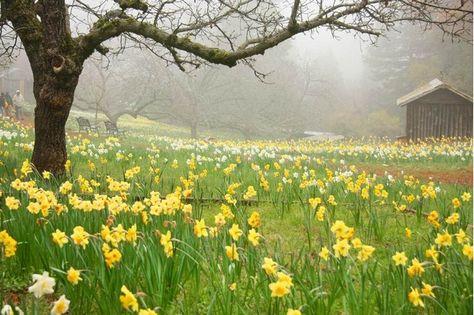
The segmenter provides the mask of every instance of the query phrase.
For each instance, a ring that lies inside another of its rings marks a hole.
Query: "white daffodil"
[[[33,295],[37,298],[39,298],[46,294],[50,294],[54,292],[55,280],[54,278],[50,277],[49,278],[49,273],[45,271],[42,275],[37,274],[33,274],[32,278],[35,283],[31,286],[28,289],[29,292],[34,294]]]

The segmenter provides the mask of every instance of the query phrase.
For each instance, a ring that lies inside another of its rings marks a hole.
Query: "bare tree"
[[[171,0],[146,2],[142,0],[106,0],[90,5],[80,0],[72,0],[68,3],[64,0],[0,0],[1,41],[3,45],[3,54],[10,54],[20,38],[30,62],[34,78],[34,94],[36,99],[35,120],[35,142],[32,161],[39,171],[48,170],[56,174],[62,174],[67,156],[65,141],[65,126],[74,98],[74,94],[84,62],[96,51],[105,55],[109,50],[103,45],[106,41],[119,36],[122,44],[121,49],[134,45],[151,49],[157,56],[174,63],[184,70],[187,65],[196,66],[203,62],[234,66],[241,60],[260,54],[297,34],[325,28],[332,32],[347,31],[368,35],[370,39],[381,34],[401,21],[418,22],[427,27],[435,26],[454,36],[464,36],[465,25],[472,22],[472,0],[330,0],[300,0],[275,2],[270,0],[209,0],[181,1]],[[239,20],[241,26],[240,30],[228,27]]]
[[[120,117],[127,114],[135,118],[139,115],[147,116],[147,111],[151,106],[164,101],[162,87],[155,83],[151,84],[148,82],[156,82],[156,73],[149,71],[143,71],[137,62],[130,62],[125,64],[125,67],[119,65],[121,60],[114,60],[112,66],[101,57],[99,60],[93,59],[86,64],[86,71],[82,76],[76,92],[75,101],[73,106],[86,111],[95,111],[96,126],[98,123],[98,113],[101,112],[115,125]],[[94,85],[89,83],[94,81]]]
[[[144,115],[149,118],[157,120],[165,120],[180,124],[189,128],[191,137],[198,138],[198,129],[201,127],[213,128],[213,121],[220,120],[226,110],[242,98],[236,96],[235,87],[232,82],[223,76],[223,73],[212,67],[206,66],[198,72],[193,75],[189,75],[181,72],[176,72],[158,65],[150,71],[162,73],[160,83],[166,85],[163,97],[166,101],[158,103],[150,107],[145,111]],[[156,89],[157,82],[154,82],[149,85],[149,89]]]

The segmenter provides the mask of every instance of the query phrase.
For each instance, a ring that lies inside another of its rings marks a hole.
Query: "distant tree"
[[[283,48],[276,52],[271,51],[255,63],[255,68],[260,69],[259,76],[264,82],[260,82],[248,68],[242,65],[227,71],[214,67],[203,65],[201,69],[188,75],[163,66],[159,63],[154,63],[142,71],[160,73],[160,81],[149,80],[145,85],[151,90],[159,88],[164,91],[167,101],[157,103],[147,109],[142,114],[152,119],[180,125],[189,128],[191,137],[197,137],[200,130],[233,132],[239,134],[245,138],[287,136],[288,132],[284,129],[290,126],[299,126],[296,117],[301,118],[296,107],[297,97],[295,91],[298,87],[298,69],[287,53],[291,46],[285,43]]]
[[[224,76],[222,72],[217,71],[217,69],[206,66],[198,72],[189,75],[181,72],[176,72],[158,65],[151,71],[157,71],[161,73],[160,85],[165,86],[164,91],[164,97],[166,101],[157,103],[145,110],[144,115],[151,119],[158,120],[165,120],[188,127],[192,138],[197,138],[199,128],[204,127],[213,128],[213,120],[218,120],[223,110],[229,106],[228,103],[234,104],[236,96],[230,89],[232,85]],[[156,82],[151,81],[147,88],[157,90]]]
[[[96,60],[92,59],[87,62],[76,92],[75,102],[73,106],[86,111],[95,111],[96,125],[98,122],[98,113],[101,112],[112,122],[116,124],[119,118],[124,115],[129,115],[135,118],[139,115],[146,116],[147,110],[158,102],[165,102],[162,88],[157,83],[150,87],[150,82],[157,82],[156,73],[149,71],[142,71],[136,62],[130,62],[120,65],[120,60],[112,60],[113,67],[102,58]]]
[[[365,58],[365,62],[370,71],[371,77],[375,85],[374,89],[378,91],[375,95],[384,97],[386,103],[395,104],[397,98],[426,83],[437,77],[466,91],[472,91],[472,43],[447,38],[443,38],[444,33],[436,29],[422,33],[417,28],[410,25],[402,27],[402,32],[390,32],[386,38],[380,40],[378,47],[370,47]]]
[[[197,66],[204,61],[233,67],[239,61],[260,54],[297,34],[325,28],[335,33],[339,31],[349,31],[370,36],[378,36],[399,22],[410,21],[428,25],[434,25],[455,36],[463,34],[466,24],[472,24],[472,0],[453,1],[437,0],[398,1],[392,0],[317,1],[311,0],[295,0],[290,4],[264,0],[174,1],[105,0],[93,5],[78,0],[66,5],[66,0],[0,0],[1,42],[7,55],[18,42],[18,36],[29,58],[34,78],[34,94],[36,99],[35,120],[35,141],[32,160],[38,171],[48,170],[56,174],[63,173],[66,159],[65,126],[74,98],[74,94],[85,61],[96,51],[102,54],[109,53],[104,43],[113,38],[121,36],[122,49],[134,44],[152,49],[157,56],[174,63],[184,70],[187,65]],[[227,31],[225,25],[239,20],[242,29]]]
[[[364,134],[396,136],[403,133],[404,117],[404,110],[396,106],[396,100],[400,97],[435,78],[438,78],[472,95],[472,43],[451,38],[445,37],[443,32],[437,29],[432,29],[422,33],[412,25],[401,26],[400,32],[389,32],[385,38],[379,40],[377,46],[368,47],[364,60],[368,75],[364,80],[364,89],[367,96],[363,101],[363,106],[360,110],[361,118],[358,120],[363,122],[358,129]],[[392,115],[394,119],[387,119]]]
[[[307,65],[301,72],[302,79],[304,88],[301,90],[303,94],[301,114],[303,117],[299,120],[305,123],[306,129],[317,131],[332,131],[339,132],[345,121],[336,120],[336,124],[331,123],[335,118],[335,112],[347,110],[348,104],[344,103],[346,91],[345,82],[342,80],[343,76],[331,50],[326,50],[319,54],[312,63]]]

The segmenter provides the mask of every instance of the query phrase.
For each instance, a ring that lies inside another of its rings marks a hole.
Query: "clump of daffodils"
[[[6,230],[2,230],[4,231],[0,231],[0,245],[4,245],[4,249],[5,257],[11,257],[15,255],[17,247],[17,243],[15,239],[14,239],[8,234]]]
[[[280,267],[272,258],[264,257],[264,263],[262,264],[262,268],[268,276],[276,280],[268,285],[268,286],[271,291],[271,297],[281,298],[289,294],[294,284],[291,276],[287,272],[280,271]]]
[[[357,255],[357,259],[361,262],[365,262],[369,260],[372,256],[375,250],[375,247],[368,245],[363,244],[359,238],[354,238],[355,234],[355,229],[346,225],[343,221],[338,220],[333,223],[331,227],[331,231],[335,238],[335,242],[332,247],[333,253],[325,246],[322,247],[319,253],[319,257],[324,260],[327,261],[332,253],[335,258],[340,259],[349,256],[352,248],[358,250]]]

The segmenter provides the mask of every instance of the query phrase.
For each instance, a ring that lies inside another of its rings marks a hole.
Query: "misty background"
[[[311,37],[300,35],[256,57],[251,68],[242,63],[233,68],[203,65],[189,73],[183,73],[176,66],[167,64],[148,50],[128,49],[121,54],[107,58],[97,54],[87,61],[77,89],[73,109],[103,115],[120,126],[121,119],[139,116],[186,129],[190,137],[199,137],[203,134],[217,136],[224,135],[239,138],[298,138],[306,131],[329,132],[346,136],[398,136],[404,134],[404,109],[396,105],[396,99],[437,78],[472,96],[472,44],[443,38],[442,32],[434,29],[423,32],[418,26],[405,25],[381,38],[374,44],[362,40],[349,33],[333,38],[330,32],[323,31]],[[2,79],[13,81],[23,77],[25,98],[33,104],[31,70],[23,51],[12,64],[8,64],[0,71]],[[17,89],[11,84],[11,94]]]

